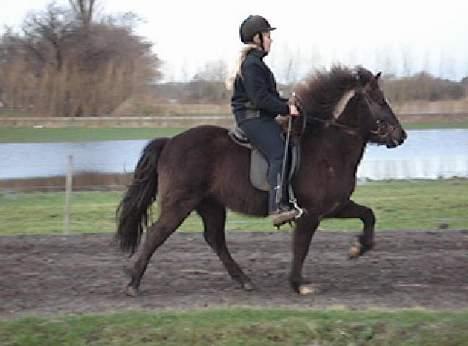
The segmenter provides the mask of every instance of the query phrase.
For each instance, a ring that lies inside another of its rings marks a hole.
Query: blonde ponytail
[[[253,43],[249,43],[244,46],[241,51],[237,62],[236,65],[235,69],[226,80],[225,84],[227,89],[232,91],[235,78],[238,76],[242,77],[241,67],[246,58],[250,51],[254,49],[259,49],[258,45],[257,45]]]

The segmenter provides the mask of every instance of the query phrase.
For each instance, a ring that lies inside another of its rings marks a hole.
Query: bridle
[[[303,103],[301,99],[297,94],[293,94],[293,101],[300,113],[303,119],[302,124],[302,131],[304,131],[309,119],[323,124],[325,128],[330,127],[334,127],[338,128],[351,135],[354,136],[362,137],[358,128],[353,127],[337,122],[335,118],[327,119],[323,119],[316,116],[308,112]]]
[[[304,131],[306,126],[309,119],[316,121],[323,124],[325,128],[330,127],[335,127],[352,136],[363,138],[360,129],[355,127],[349,126],[341,123],[334,117],[330,119],[323,119],[316,116],[308,112],[304,105],[303,101],[301,99],[297,94],[293,93],[292,100],[298,109],[303,118],[302,128],[302,132]],[[387,134],[388,124],[384,121],[380,119],[377,119],[375,124],[376,128],[368,132],[382,139],[386,137]],[[369,96],[364,92],[365,100],[371,109],[370,101],[368,99]]]

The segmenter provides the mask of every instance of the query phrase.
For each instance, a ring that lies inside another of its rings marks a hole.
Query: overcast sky
[[[281,1],[265,0],[200,0],[194,1],[170,0],[162,1],[140,0],[101,0],[101,10],[105,13],[133,11],[146,21],[137,28],[138,33],[154,43],[154,49],[164,62],[163,71],[166,80],[178,80],[192,77],[206,62],[222,60],[232,67],[242,46],[238,36],[239,23],[249,14],[260,14],[266,17],[272,25],[278,28],[273,34],[273,48],[266,61],[272,68],[279,80],[286,78],[286,66],[292,60],[294,76],[300,77],[312,68],[325,67],[338,62],[350,65],[361,64],[371,69],[400,75],[425,69],[438,76],[455,79],[468,75],[468,1],[458,0],[430,1],[410,0],[360,0],[350,1],[328,0]],[[0,23],[15,26],[21,23],[28,11],[44,9],[50,0],[0,0]],[[66,4],[67,0],[57,0],[58,4]]]

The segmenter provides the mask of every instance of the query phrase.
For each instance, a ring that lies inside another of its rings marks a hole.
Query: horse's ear
[[[378,72],[375,77],[376,81],[377,80],[381,77],[382,72]]]

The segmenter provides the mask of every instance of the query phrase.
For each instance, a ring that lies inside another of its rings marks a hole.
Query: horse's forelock
[[[361,84],[364,85],[368,84],[374,77],[374,75],[368,70],[360,66],[356,68],[356,71],[357,75]]]

